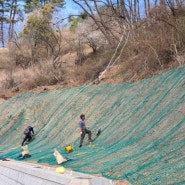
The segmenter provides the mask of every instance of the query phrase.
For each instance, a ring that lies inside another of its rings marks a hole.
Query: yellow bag
[[[66,170],[65,168],[61,166],[62,167],[57,167],[56,170],[57,173],[64,174]]]
[[[68,145],[70,146],[65,147],[65,149],[66,153],[70,153],[73,149],[72,146]]]

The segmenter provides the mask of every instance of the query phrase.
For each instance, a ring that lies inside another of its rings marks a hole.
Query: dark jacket
[[[26,135],[30,135],[31,133],[35,134],[34,133],[33,127],[29,126],[25,129],[24,134]]]

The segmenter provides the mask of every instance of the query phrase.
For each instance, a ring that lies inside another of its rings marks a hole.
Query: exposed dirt
[[[122,181],[113,181],[113,184],[116,185],[131,185],[128,181],[124,180],[120,180]]]

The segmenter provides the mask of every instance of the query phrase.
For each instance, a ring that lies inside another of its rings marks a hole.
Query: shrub
[[[37,86],[48,85],[53,85],[59,82],[64,81],[65,77],[65,72],[64,68],[63,68],[60,66],[54,68],[53,65],[54,64],[50,61],[48,62],[43,63],[45,64],[40,64],[37,69],[35,73],[36,73],[34,77],[35,84],[37,84]]]

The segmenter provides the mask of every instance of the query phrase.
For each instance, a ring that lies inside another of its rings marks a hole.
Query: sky
[[[72,0],[68,0],[64,1],[67,3],[65,4],[64,8],[62,8],[60,12],[58,12],[53,16],[55,21],[56,18],[60,20],[60,19],[65,18],[66,18],[70,15],[78,15],[80,14],[80,10],[79,6],[72,2]],[[67,20],[67,18],[65,22],[66,24]]]
[[[78,6],[71,1],[73,0],[66,0],[65,11],[66,14],[72,14],[79,13],[79,6]]]

